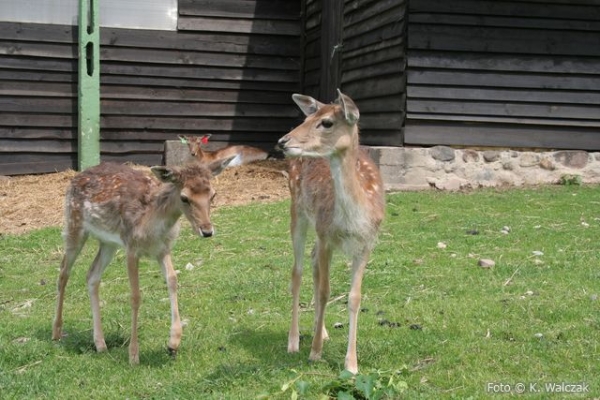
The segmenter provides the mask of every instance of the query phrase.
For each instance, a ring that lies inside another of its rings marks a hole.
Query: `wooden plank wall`
[[[333,101],[335,91],[338,87],[355,100],[361,112],[360,126],[362,143],[369,145],[402,145],[402,137],[406,95],[405,73],[406,57],[406,44],[404,38],[406,27],[405,13],[407,5],[405,0],[334,0],[330,1],[304,0],[304,38],[303,87],[305,93],[325,101]],[[342,8],[344,17],[338,21],[342,26],[335,26],[337,21],[333,17]],[[331,41],[339,36],[340,41]],[[332,87],[322,87],[325,83]]]
[[[303,9],[303,34],[302,85],[302,93],[320,99],[321,61],[321,53],[322,5],[322,1],[318,0],[305,0],[302,5]]]
[[[405,34],[407,25],[405,12],[407,7],[406,0],[346,0],[344,7],[343,34],[343,54],[341,64],[341,86],[343,91],[351,95],[359,107],[361,114],[360,122],[362,143],[369,145],[401,146],[403,142],[403,127],[406,105],[406,49]]]
[[[211,140],[214,144],[249,143],[268,149],[297,121],[298,113],[289,95],[300,90],[300,3],[283,0],[180,0],[178,32],[102,28],[101,34],[101,160],[126,161],[149,165],[162,163],[164,141],[177,138],[178,134],[213,133]],[[68,26],[0,22],[0,116],[0,175],[48,172],[76,167],[77,107],[76,27]]]
[[[600,150],[600,0],[549,1],[463,0],[458,1],[432,0],[409,0],[408,57],[408,92],[405,140],[408,145],[446,145],[561,148]]]

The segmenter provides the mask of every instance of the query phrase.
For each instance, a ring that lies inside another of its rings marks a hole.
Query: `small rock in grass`
[[[479,259],[478,264],[481,268],[487,269],[491,268],[495,266],[495,261],[494,261],[490,259]]]
[[[447,248],[447,244],[443,242],[438,242],[437,244],[437,248],[442,249],[443,249]]]
[[[597,294],[593,294],[590,296],[590,300],[593,301],[594,301],[598,300],[598,296]]]
[[[541,333],[536,333],[535,332],[534,337],[538,339],[542,339],[543,338],[543,334]]]
[[[531,253],[535,256],[542,256],[545,254],[541,251],[534,251]]]

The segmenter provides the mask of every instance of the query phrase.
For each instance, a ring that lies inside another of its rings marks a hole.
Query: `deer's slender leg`
[[[318,293],[319,295],[319,287],[321,279],[321,272],[319,268],[318,245],[316,242],[311,254],[312,258],[313,287],[313,300],[315,312],[314,315],[313,329],[313,333],[315,333],[317,329],[319,314],[317,311],[320,308],[319,303],[320,299]],[[323,340],[329,339],[329,335],[325,326],[324,322],[321,333]]]
[[[329,271],[333,248],[324,240],[319,238],[315,246],[315,250],[316,262],[313,266],[313,274],[315,290],[315,308],[316,318],[315,329],[309,360],[319,360],[321,356],[323,345],[325,328],[324,323],[325,308],[329,299],[330,292]]]
[[[158,258],[158,261],[161,266],[162,271],[166,281],[171,308],[171,325],[170,336],[168,344],[168,350],[171,355],[176,355],[178,349],[181,341],[182,333],[182,328],[178,306],[177,287],[177,276],[173,266],[170,254],[166,254],[163,256]]]
[[[65,237],[65,253],[61,262],[60,271],[57,286],[58,292],[56,310],[53,325],[52,340],[60,340],[62,336],[63,314],[63,308],[66,288],[73,265],[88,237],[81,227],[69,226]]]
[[[355,256],[352,262],[352,279],[348,302],[349,320],[349,334],[347,352],[345,360],[345,369],[355,374],[358,372],[358,367],[356,349],[357,335],[358,317],[361,301],[361,288],[364,272],[367,264],[370,251],[366,248],[363,252]]]
[[[308,222],[303,218],[295,214],[292,204],[291,234],[293,243],[294,261],[292,272],[291,282],[292,304],[292,319],[288,337],[288,352],[299,352],[299,318],[300,288],[302,279],[303,263]]]
[[[127,259],[127,265],[131,294],[131,335],[129,347],[129,360],[131,365],[139,364],[139,351],[137,327],[138,325],[138,317],[140,302],[139,277],[138,264],[139,260],[138,256],[129,251],[128,250]]]
[[[88,290],[90,298],[93,321],[93,336],[96,349],[99,353],[107,349],[102,328],[101,321],[99,291],[100,281],[104,270],[113,258],[118,247],[105,243],[101,243],[97,254],[88,272],[87,281]]]

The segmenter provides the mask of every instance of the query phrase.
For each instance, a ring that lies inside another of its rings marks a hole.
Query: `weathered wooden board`
[[[597,149],[600,138],[600,53],[600,2],[595,0],[553,1],[530,0],[518,1],[465,0],[450,2],[439,0],[413,0],[409,2],[406,143],[413,145],[445,144],[525,147]]]
[[[297,122],[298,112],[289,95],[300,90],[300,74],[302,50],[300,32],[301,2],[295,1],[179,0],[179,31],[160,31],[101,28],[101,159],[159,163],[162,158],[164,140],[176,139],[179,133],[191,134],[212,133],[214,141],[251,143],[270,149],[278,138]],[[0,22],[0,128],[0,174],[44,172],[73,166],[76,160],[77,120],[77,28],[73,26]],[[64,157],[40,163],[48,153]],[[7,159],[8,152],[18,152],[20,157]]]

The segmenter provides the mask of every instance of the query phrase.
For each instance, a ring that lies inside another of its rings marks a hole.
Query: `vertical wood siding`
[[[290,93],[300,91],[300,3],[281,0],[234,1],[180,0],[179,32],[102,28],[101,34],[101,160],[128,161],[149,165],[162,163],[164,141],[174,139],[181,133],[192,134],[212,133],[212,142],[250,143],[268,149],[296,122],[297,110],[290,100]],[[77,109],[77,86],[76,27],[68,26],[0,22],[0,164],[0,174],[40,173],[76,167]]]
[[[549,1],[464,0],[457,2],[438,0],[409,0],[408,98],[407,102],[406,143],[419,145],[438,144],[557,148],[600,150],[600,1],[576,0],[567,2]]]

